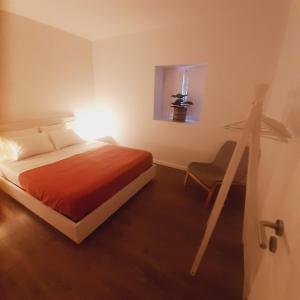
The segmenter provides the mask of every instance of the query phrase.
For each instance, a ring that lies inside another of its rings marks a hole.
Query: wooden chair
[[[191,162],[188,166],[184,181],[185,186],[190,176],[192,178],[205,189],[208,193],[207,197],[205,201],[205,207],[207,207],[214,193],[215,189],[222,181],[229,163],[235,147],[237,142],[231,141],[226,141],[220,149],[212,163]],[[233,184],[245,185],[246,179],[248,159],[248,147],[244,153],[238,169],[235,176]]]

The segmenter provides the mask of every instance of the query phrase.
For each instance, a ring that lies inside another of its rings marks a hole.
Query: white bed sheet
[[[24,172],[31,169],[35,168],[61,160],[72,156],[78,154],[94,149],[102,147],[108,144],[98,141],[91,141],[81,144],[79,144],[63,148],[63,149],[43,154],[34,156],[23,160],[17,161],[6,161],[0,163],[0,175],[4,177],[13,183],[20,187],[21,187],[19,180],[19,175]]]

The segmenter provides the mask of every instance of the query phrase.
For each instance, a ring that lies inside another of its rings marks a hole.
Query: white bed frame
[[[6,193],[30,210],[42,219],[57,229],[78,244],[80,243],[100,225],[124,204],[136,193],[144,186],[155,177],[156,171],[156,166],[152,164],[152,167],[147,170],[121,190],[85,217],[78,222],[74,222],[70,219],[59,213],[43,203],[0,175],[0,188]],[[15,130],[27,128],[31,126],[37,126],[53,124],[66,119],[66,117],[61,118],[52,118],[48,120],[23,122],[0,125],[0,131],[7,130]]]

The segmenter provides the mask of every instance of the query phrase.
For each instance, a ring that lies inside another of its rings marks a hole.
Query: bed
[[[155,166],[152,162],[152,154],[146,151],[113,145],[98,141],[90,141],[66,147],[47,153],[31,156],[21,160],[13,161],[4,161],[0,163],[0,188],[6,193],[75,242],[79,244],[92,232],[125,203],[155,176]]]

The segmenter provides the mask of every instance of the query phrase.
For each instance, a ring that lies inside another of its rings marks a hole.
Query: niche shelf
[[[201,108],[207,72],[208,64],[177,65],[155,66],[155,80],[154,103],[154,120],[158,120],[173,121],[173,109],[170,104],[175,100],[170,96],[179,93],[184,94],[188,94],[188,100],[193,102],[193,105],[188,107],[187,111],[186,120],[184,123],[196,123],[200,121]]]

